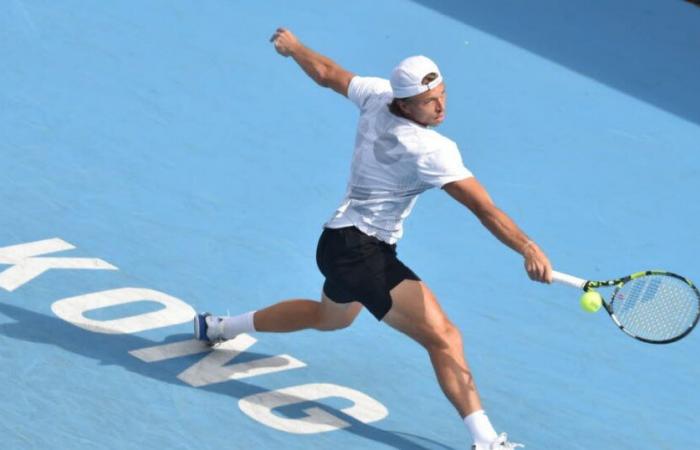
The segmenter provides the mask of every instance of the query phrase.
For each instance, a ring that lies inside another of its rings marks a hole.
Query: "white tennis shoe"
[[[212,345],[220,343],[225,341],[224,334],[224,323],[223,318],[207,313],[202,313],[195,316],[193,321],[194,323],[194,338],[200,340],[205,341]]]
[[[472,450],[511,450],[520,447],[524,447],[523,444],[509,442],[506,433],[501,433],[488,447],[482,446],[477,446],[475,443],[472,447]]]

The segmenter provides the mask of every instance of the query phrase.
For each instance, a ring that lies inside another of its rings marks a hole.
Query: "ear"
[[[397,104],[400,110],[403,114],[405,116],[410,116],[410,110],[406,102],[402,101],[397,101]]]

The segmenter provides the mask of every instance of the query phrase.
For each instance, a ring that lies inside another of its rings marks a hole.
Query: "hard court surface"
[[[277,25],[289,27],[308,45],[358,74],[386,77],[398,60],[413,54],[427,54],[441,66],[449,93],[448,119],[438,130],[458,143],[465,162],[509,215],[546,250],[556,268],[585,277],[606,279],[645,269],[663,268],[699,281],[697,222],[700,217],[700,9],[685,1],[428,1],[424,0],[263,2],[170,0],[106,2],[11,0],[0,2],[0,363],[0,431],[5,449],[464,449],[470,444],[465,428],[439,390],[424,350],[363,312],[352,327],[333,333],[258,334],[241,336],[214,351],[191,341],[191,318],[196,310],[232,314],[258,309],[285,298],[318,298],[322,279],[315,266],[315,247],[322,225],[343,197],[358,113],[348,101],[313,84],[292,62],[277,55],[268,40]],[[645,345],[620,334],[606,315],[581,312],[574,289],[530,283],[518,256],[495,240],[469,212],[436,189],[421,196],[399,245],[399,256],[429,284],[458,328],[493,425],[530,449],[699,449],[700,334],[668,346]]]

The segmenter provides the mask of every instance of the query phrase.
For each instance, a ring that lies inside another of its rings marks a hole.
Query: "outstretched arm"
[[[524,264],[529,277],[534,280],[548,283],[552,280],[551,276],[552,268],[547,256],[525,233],[520,230],[513,220],[496,206],[485,189],[474,177],[446,184],[443,189],[459,202],[469,208],[489,231],[501,241],[524,257]]]
[[[340,94],[347,97],[349,84],[354,75],[340,66],[329,58],[317,53],[303,45],[292,32],[283,28],[278,28],[270,40],[274,45],[277,52],[286,57],[291,56],[310,78],[323,87],[328,87]]]

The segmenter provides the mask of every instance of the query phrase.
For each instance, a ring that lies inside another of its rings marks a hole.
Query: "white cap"
[[[414,96],[420,94],[436,87],[442,82],[442,77],[436,64],[431,60],[424,56],[412,56],[401,61],[392,71],[390,82],[392,89],[394,98],[405,98]],[[422,84],[424,77],[431,73],[436,73],[438,77],[433,81],[426,85]]]

